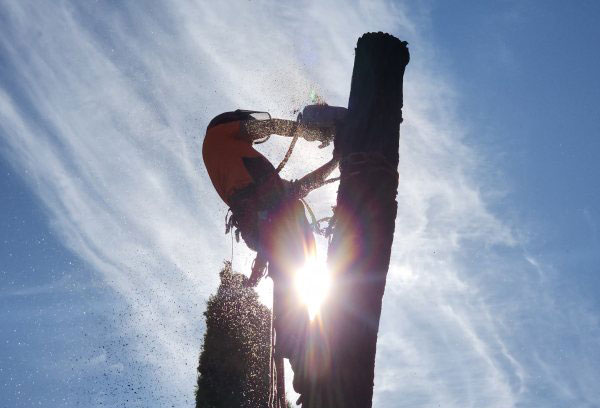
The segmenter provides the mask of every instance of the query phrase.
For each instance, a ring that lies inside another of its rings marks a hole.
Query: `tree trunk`
[[[382,301],[390,259],[397,209],[399,127],[402,120],[402,90],[404,70],[410,58],[406,43],[388,34],[380,33],[366,33],[358,40],[350,93],[347,120],[336,136],[335,144],[342,157],[340,166],[341,178],[338,192],[334,231],[328,254],[328,262],[333,275],[333,292],[327,304],[322,307],[322,327],[330,354],[328,371],[314,382],[312,391],[307,396],[304,407],[353,408],[369,408],[372,404],[376,344]]]

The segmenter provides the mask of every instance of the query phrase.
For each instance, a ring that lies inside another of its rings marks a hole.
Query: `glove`
[[[343,107],[331,106],[324,104],[316,104],[314,105],[307,105],[298,116],[297,121],[304,124],[312,126],[332,128],[335,129],[337,123],[344,120],[347,113],[347,109]]]

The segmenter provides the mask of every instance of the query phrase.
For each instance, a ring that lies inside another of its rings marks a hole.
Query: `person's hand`
[[[336,128],[333,126],[328,126],[326,127],[320,127],[320,133],[321,139],[320,137],[321,144],[317,147],[321,149],[330,145],[333,141],[335,137],[336,132]]]
[[[339,121],[343,121],[347,114],[347,110],[345,107],[331,106],[324,104],[314,104],[305,106],[302,112],[298,116],[297,121],[303,124],[312,126],[321,127],[334,128]]]

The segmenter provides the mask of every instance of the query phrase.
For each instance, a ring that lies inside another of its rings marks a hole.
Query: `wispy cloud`
[[[179,406],[191,404],[201,335],[203,302],[214,288],[221,261],[230,257],[229,237],[223,237],[224,206],[220,203],[201,164],[200,151],[205,124],[214,114],[236,107],[265,109],[280,117],[290,118],[314,88],[332,104],[346,105],[356,39],[365,31],[389,31],[410,42],[413,58],[406,75],[405,120],[402,129],[399,206],[393,257],[385,299],[378,351],[375,406],[509,407],[532,399],[532,371],[541,369],[552,385],[559,387],[554,364],[526,358],[519,350],[521,338],[513,323],[523,324],[532,296],[541,299],[536,260],[525,261],[512,228],[487,209],[488,186],[481,181],[478,154],[463,141],[466,125],[456,118],[454,93],[450,81],[428,67],[435,53],[405,5],[385,2],[315,2],[291,6],[277,2],[170,2],[168,7],[160,3],[32,3],[5,0],[1,13],[0,122],[4,157],[22,171],[50,213],[50,221],[67,246],[90,264],[104,280],[130,304],[132,318],[122,321],[121,330],[133,339],[136,358],[153,369],[162,398]],[[296,178],[323,161],[329,153],[301,143],[283,175]],[[585,379],[564,385],[557,397],[560,401],[592,400],[594,393]],[[334,200],[335,186],[309,196],[317,212],[325,213]],[[286,140],[275,140],[263,150],[274,161],[280,160]],[[238,269],[248,269],[251,254],[238,245],[234,256]],[[522,283],[515,298],[507,281],[499,284],[498,274]],[[535,313],[556,308],[536,305]],[[569,316],[558,316],[569,329]]]

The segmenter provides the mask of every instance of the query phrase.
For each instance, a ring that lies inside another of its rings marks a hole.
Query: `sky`
[[[291,119],[315,91],[332,105],[347,105],[356,40],[363,32],[386,31],[408,42],[412,58],[405,75],[404,122],[401,126],[399,208],[378,340],[374,407],[600,407],[600,193],[596,180],[600,173],[600,80],[599,25],[600,5],[593,1],[357,1],[284,2],[280,1],[46,1],[0,0],[0,367],[1,407],[193,407],[197,361],[204,331],[203,313],[208,296],[215,291],[222,262],[233,258],[234,269],[248,274],[253,254],[224,234],[225,207],[212,188],[200,155],[205,126],[217,113],[237,108],[267,110],[275,117]],[[300,142],[282,176],[295,179],[327,160],[332,151]],[[335,200],[335,184],[307,197],[317,214],[325,217]],[[289,140],[274,137],[259,149],[276,164],[283,157]],[[267,294],[268,282],[258,289]]]

